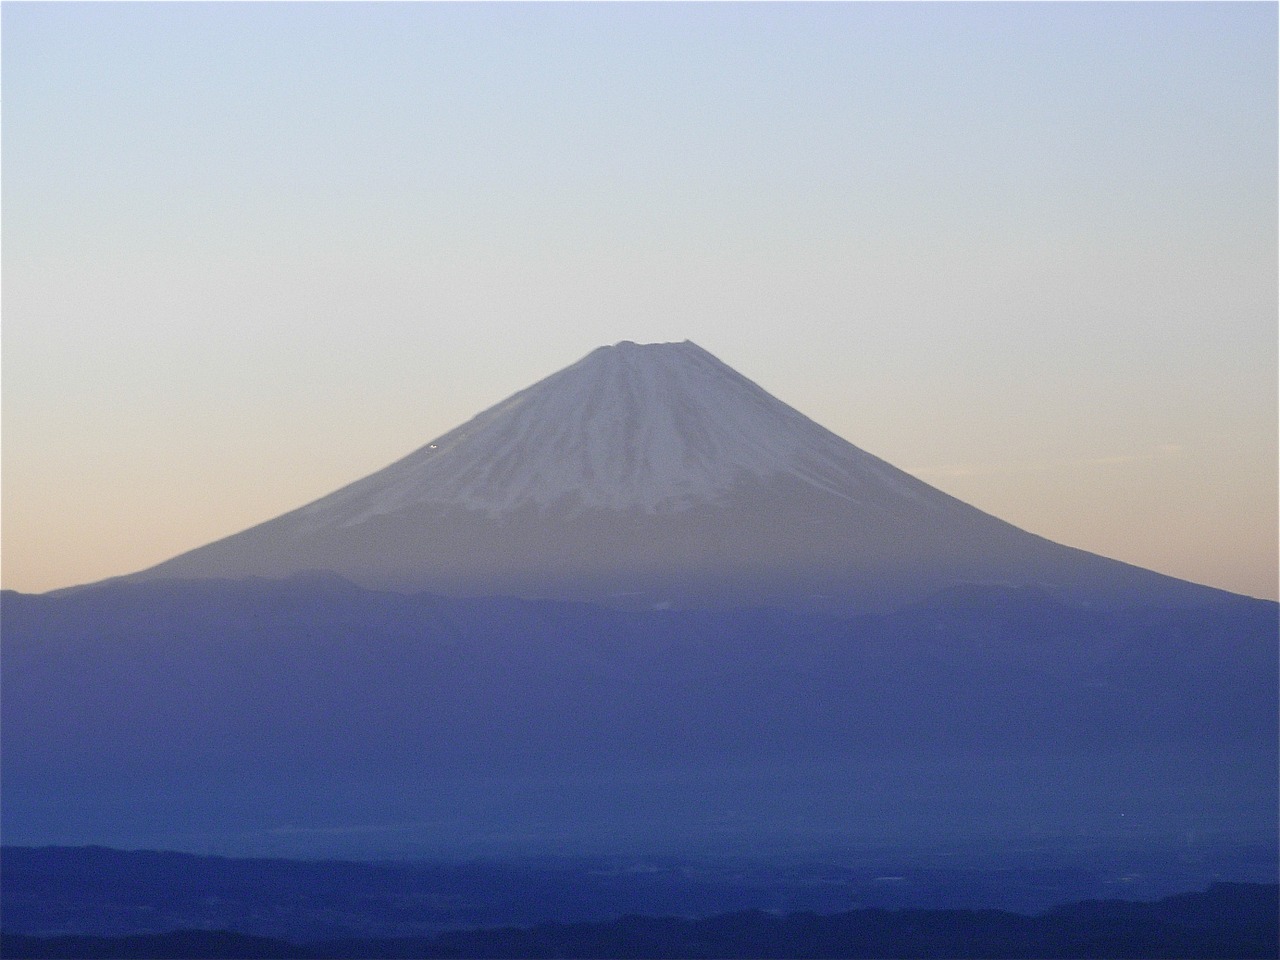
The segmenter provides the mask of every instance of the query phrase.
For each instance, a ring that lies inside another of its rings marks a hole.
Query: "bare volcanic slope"
[[[861,450],[799,413],[691,342],[641,345],[625,342],[595,350],[581,360],[514,395],[387,467],[296,510],[133,575],[129,579],[283,577],[306,571],[330,571],[365,586],[469,596],[497,595],[584,600],[623,606],[714,606],[747,604],[844,610],[898,606],[950,588],[978,585],[1029,586],[1070,602],[1114,604],[1204,603],[1221,593],[1047,541],[970,507]]]

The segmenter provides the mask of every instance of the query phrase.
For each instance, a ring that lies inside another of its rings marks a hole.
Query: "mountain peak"
[[[786,475],[848,499],[869,482],[909,487],[908,496],[916,497],[923,486],[852,447],[780,401],[692,342],[643,344],[626,341],[594,350],[577,362],[512,396],[383,470],[301,510],[315,524],[348,526],[423,505],[481,512],[492,518],[530,509],[543,514],[573,515],[592,510],[669,513],[723,500],[739,484]]]
[[[733,371],[709,352],[692,341],[687,339],[682,341],[640,343],[630,340],[623,340],[611,345],[604,345],[593,350],[580,360],[580,364],[594,365],[607,364],[619,364],[653,366],[661,366],[693,362],[709,362]]]
[[[675,363],[699,357],[717,362],[713,355],[692,341],[687,340],[641,343],[630,340],[623,340],[611,345],[604,345],[593,350],[583,358],[582,362],[602,363],[623,363],[658,364]]]
[[[607,345],[596,348],[592,354],[617,350],[629,352],[633,351],[664,352],[692,350],[705,353],[707,352],[688,339],[681,341],[662,341],[650,343],[638,343],[628,339],[624,339],[611,346]]]
[[[627,340],[597,350],[495,405],[388,466],[304,507],[136,574],[136,578],[282,577],[308,570],[329,570],[364,585],[457,594],[568,598],[627,604],[771,603],[841,609],[911,602],[956,585],[1034,586],[1055,597],[1094,601],[1144,602],[1153,596],[1201,598],[1209,591],[1046,541],[968,506],[834,435],[690,341],[641,345]]]

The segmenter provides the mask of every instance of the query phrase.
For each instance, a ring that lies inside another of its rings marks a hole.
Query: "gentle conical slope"
[[[460,594],[566,598],[627,605],[716,605],[745,603],[844,609],[898,605],[955,586],[993,584],[1036,587],[1066,600],[1093,603],[1200,602],[1219,593],[1049,542],[974,509],[848,443],[780,401],[697,346],[689,342],[603,347],[475,417],[401,460],[302,508],[134,575],[138,578],[280,577],[313,570],[330,571],[367,586]]]

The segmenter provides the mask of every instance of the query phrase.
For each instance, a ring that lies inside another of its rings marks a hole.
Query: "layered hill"
[[[307,571],[331,571],[364,586],[467,596],[499,595],[582,600],[620,606],[731,606],[743,603],[840,610],[896,607],[949,588],[977,585],[1030,586],[1067,602],[1131,605],[1208,603],[1218,592],[1046,541],[965,504],[854,446],[785,404],[693,343],[604,346],[388,466],[301,508],[133,575],[130,579],[284,577]]]

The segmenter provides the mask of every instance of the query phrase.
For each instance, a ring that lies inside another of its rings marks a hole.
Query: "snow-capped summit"
[[[595,350],[576,363],[501,402],[391,466],[304,508],[299,514],[316,527],[349,526],[423,505],[472,510],[494,519],[529,508],[544,516],[570,517],[597,510],[673,513],[708,504],[724,504],[741,484],[785,476],[847,500],[918,503],[931,489],[854,447],[781,402],[690,341],[641,345],[625,341]]]
[[[626,341],[597,350],[496,405],[389,466],[299,509],[141,572],[134,579],[283,576],[314,570],[330,571],[368,586],[458,594],[564,598],[630,605],[773,604],[848,610],[902,604],[948,588],[977,584],[1026,585],[1077,602],[1196,601],[1216,592],[1046,541],[968,506],[854,446],[807,418],[690,341],[646,345]]]

